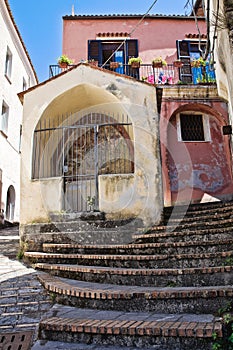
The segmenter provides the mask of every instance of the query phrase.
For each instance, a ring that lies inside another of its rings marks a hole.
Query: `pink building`
[[[127,64],[130,57],[141,57],[143,62],[140,69],[135,72],[135,78],[151,83],[177,83],[178,79],[184,83],[197,83],[201,69],[192,68],[191,61],[200,57],[200,49],[205,50],[206,32],[205,20],[202,9],[198,9],[198,24],[200,36],[193,16],[174,16],[148,15],[138,28],[137,25],[142,17],[138,15],[129,15],[63,16],[63,53],[73,59],[75,63],[85,60],[96,60],[100,67],[110,69],[110,62],[116,61],[122,64],[115,72],[122,74],[132,75]],[[223,134],[223,127],[229,125],[227,103],[218,97],[217,91],[214,87],[202,86],[202,93],[199,86],[174,86],[163,87],[163,97],[161,101],[161,122],[160,129],[163,172],[164,194],[164,201],[165,205],[190,201],[195,202],[200,202],[205,194],[220,198],[231,198],[233,193],[231,163],[231,151],[229,145],[229,136]],[[166,67],[152,71],[151,62],[156,56],[160,56],[168,62]],[[183,68],[175,68],[172,63],[178,58],[183,62]],[[213,81],[214,74],[208,73]]]

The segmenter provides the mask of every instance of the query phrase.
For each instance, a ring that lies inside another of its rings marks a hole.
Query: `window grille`
[[[204,129],[203,124],[203,120],[202,115],[192,114],[180,114],[180,119],[181,135],[182,141],[205,141]]]

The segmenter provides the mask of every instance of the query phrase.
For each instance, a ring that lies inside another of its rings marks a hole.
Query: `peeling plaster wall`
[[[169,89],[164,92],[161,115],[161,132],[162,154],[163,173],[165,198],[165,205],[188,203],[189,202],[199,202],[205,193],[218,198],[227,199],[231,199],[233,194],[231,163],[231,153],[229,145],[229,135],[222,135],[222,125],[228,125],[227,104],[217,97],[216,89],[214,99],[214,87],[211,92],[199,87],[200,91],[196,90],[193,99],[195,98],[195,103],[190,101],[186,94],[185,87],[176,89],[175,86],[169,93]],[[206,115],[209,121],[210,140],[203,142],[186,142],[178,141],[177,124],[176,115],[181,112],[185,113],[191,111]],[[179,99],[180,95],[186,96],[182,101]],[[203,98],[205,93],[207,98]],[[169,100],[169,95],[172,96]]]
[[[22,143],[22,157],[21,166],[22,170],[21,183],[22,192],[21,197],[21,224],[25,225],[34,222],[50,221],[49,212],[58,211],[62,206],[61,180],[57,178],[51,187],[52,180],[31,180],[33,140],[34,129],[40,119],[52,114],[56,117],[59,113],[80,112],[83,116],[90,111],[124,113],[128,114],[133,126],[135,165],[134,174],[116,176],[112,175],[99,176],[100,192],[100,208],[112,217],[118,218],[138,217],[143,220],[145,225],[159,221],[163,207],[159,142],[158,119],[155,87],[116,75],[103,70],[83,64],[69,72],[43,84],[25,94],[24,99],[24,133]],[[55,195],[55,188],[58,189]]]

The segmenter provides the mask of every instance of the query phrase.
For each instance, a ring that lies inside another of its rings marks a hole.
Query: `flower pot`
[[[179,68],[183,67],[183,62],[181,61],[174,61],[173,64],[173,66]]]
[[[63,69],[66,69],[68,67],[68,63],[66,62],[59,62],[59,67]]]
[[[110,69],[117,69],[119,66],[119,62],[110,62]]]
[[[155,68],[162,68],[163,66],[162,62],[152,62],[152,67]]]
[[[93,66],[97,66],[98,68],[98,61],[92,60],[94,61],[89,61],[89,64]]]
[[[131,68],[136,69],[136,68],[140,68],[140,62],[132,62],[131,64]]]

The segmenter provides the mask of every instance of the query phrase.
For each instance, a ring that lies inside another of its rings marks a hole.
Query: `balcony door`
[[[119,40],[88,40],[88,60],[97,60],[100,67],[107,62],[104,68],[110,69],[110,62],[116,61],[122,64],[119,68],[116,69],[116,72],[123,74],[124,72],[124,64],[127,64],[130,57],[138,57],[138,41],[133,39],[131,40],[125,40],[127,41]]]

